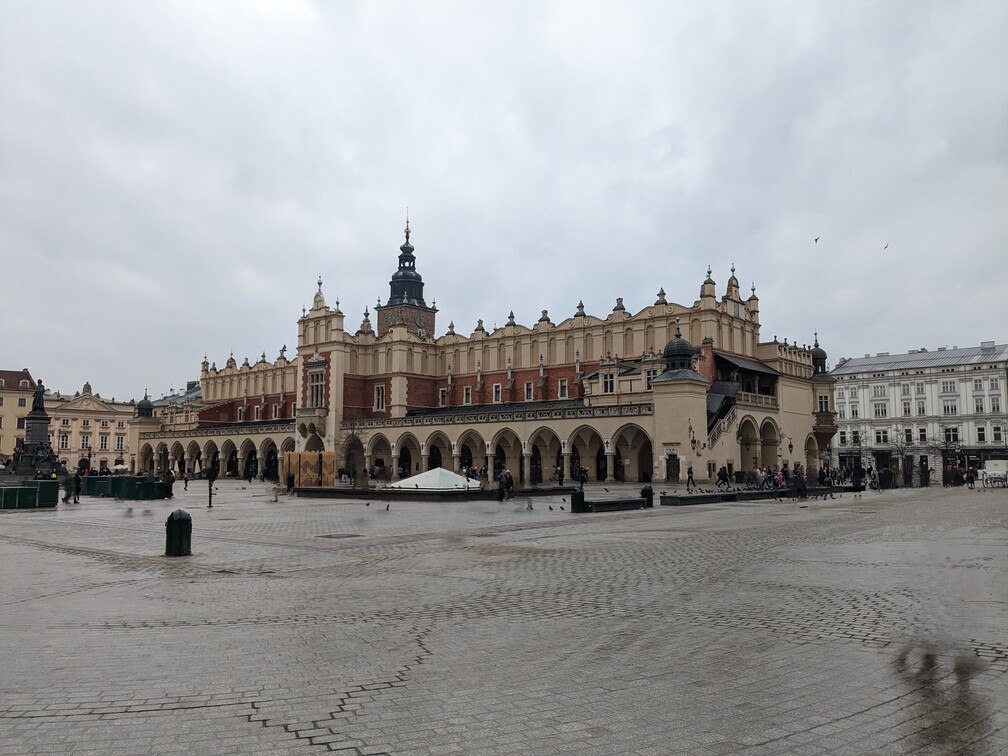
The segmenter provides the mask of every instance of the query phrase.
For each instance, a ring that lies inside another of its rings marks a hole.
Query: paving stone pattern
[[[812,502],[773,501],[578,515],[561,510],[562,496],[505,502],[431,503],[304,500],[267,497],[262,486],[222,481],[209,510],[204,486],[194,484],[170,502],[121,502],[87,497],[53,511],[13,511],[0,514],[0,753],[349,754],[1004,753],[1008,748],[1008,491],[906,490]],[[193,514],[193,556],[164,558],[164,519],[179,506]],[[588,498],[614,495],[589,486]]]

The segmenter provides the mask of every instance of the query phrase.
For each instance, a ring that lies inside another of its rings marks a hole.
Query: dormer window
[[[18,386],[22,389],[29,389],[29,382],[26,380],[21,380]]]

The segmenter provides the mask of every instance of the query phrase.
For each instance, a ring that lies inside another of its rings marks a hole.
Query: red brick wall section
[[[707,380],[709,385],[715,381],[715,361],[713,353],[713,341],[705,340],[701,345],[701,359],[696,360],[697,372]]]
[[[390,417],[391,381],[390,377],[367,378],[345,375],[343,398],[345,419],[352,420],[383,418]],[[386,408],[384,411],[374,411],[374,389],[376,385],[385,385]]]
[[[464,406],[465,389],[468,385],[472,390],[472,406],[493,404],[493,385],[497,383],[501,384],[502,393],[501,402],[525,402],[524,385],[526,381],[533,383],[533,401],[554,401],[558,399],[558,383],[560,378],[566,378],[568,386],[568,398],[577,398],[583,396],[583,387],[575,382],[575,370],[573,364],[546,368],[546,384],[542,387],[538,386],[540,377],[538,367],[513,370],[512,375],[515,384],[509,392],[506,388],[508,379],[506,371],[495,371],[483,372],[481,376],[484,383],[482,390],[476,391],[476,375],[470,374],[453,376],[453,390],[449,393],[447,406]],[[433,406],[437,406],[438,396],[438,389],[445,386],[445,378],[434,379]],[[426,406],[414,401],[414,395],[411,389],[410,398],[410,406]],[[589,372],[595,369],[594,365],[582,365],[583,372]]]

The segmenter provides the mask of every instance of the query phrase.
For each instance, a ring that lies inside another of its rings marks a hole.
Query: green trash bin
[[[571,511],[574,513],[585,513],[586,511],[584,492],[581,490],[574,490],[571,495]]]
[[[170,514],[166,521],[166,539],[165,556],[187,556],[191,554],[192,519],[189,513],[181,509],[177,509]]]

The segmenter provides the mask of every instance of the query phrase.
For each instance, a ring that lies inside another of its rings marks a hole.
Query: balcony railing
[[[776,396],[766,395],[739,391],[736,397],[737,404],[742,404],[773,409],[778,409],[778,402]]]

